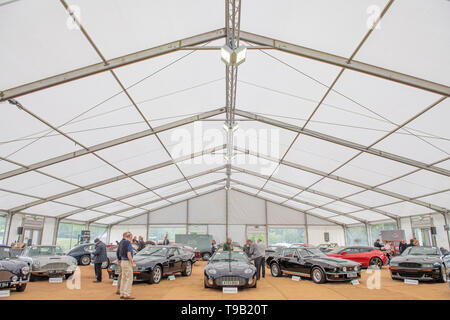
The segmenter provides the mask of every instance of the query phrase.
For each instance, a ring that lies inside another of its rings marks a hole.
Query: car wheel
[[[85,255],[81,257],[80,260],[80,264],[84,266],[86,266],[90,264],[91,262],[91,257],[89,255]]]
[[[185,269],[183,270],[182,275],[185,276],[190,276],[192,272],[192,265],[191,261],[188,260],[186,263]]]
[[[282,272],[278,264],[276,263],[272,263],[271,266],[271,273],[273,277],[280,277],[282,274]]]
[[[110,264],[110,260],[108,258],[107,261],[103,262],[101,267],[103,268],[101,269],[106,269],[108,268]]]
[[[206,261],[210,259],[211,255],[211,254],[207,252],[208,253],[203,253],[202,258],[202,260]]]
[[[378,257],[375,257],[371,258],[371,259],[369,263],[369,267],[371,266],[375,266],[379,268],[380,269],[382,268],[383,264],[382,260]]]
[[[150,275],[150,283],[154,284],[158,284],[161,280],[162,276],[162,270],[161,266],[157,265],[153,270]]]
[[[444,269],[444,266],[441,266],[441,272],[440,270],[441,274],[440,277],[439,282],[446,283],[447,281],[447,275]]]
[[[326,278],[324,272],[319,267],[314,267],[311,273],[311,276],[314,282],[318,284],[321,284],[325,282],[326,280]]]
[[[17,292],[21,292],[25,291],[27,284],[22,284],[17,286],[16,285],[16,290]]]

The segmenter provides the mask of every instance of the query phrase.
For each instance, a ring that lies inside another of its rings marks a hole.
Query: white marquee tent
[[[221,242],[227,235],[242,243],[253,225],[268,228],[304,228],[306,243],[323,243],[323,232],[329,232],[332,241],[344,244],[352,227],[363,226],[369,232],[371,224],[393,224],[412,238],[418,218],[430,217],[430,226],[437,227],[434,244],[449,247],[450,201],[450,67],[449,58],[450,2],[442,0],[348,0],[292,1],[244,0],[216,1],[22,0],[0,0],[0,211],[3,216],[3,243],[18,240],[16,229],[28,222],[30,217],[43,217],[42,243],[56,243],[60,224],[106,227],[108,241],[116,240],[125,229],[148,237],[153,228],[181,228],[185,231],[209,232]],[[246,59],[242,64],[223,63],[224,46],[232,50],[246,49]]]

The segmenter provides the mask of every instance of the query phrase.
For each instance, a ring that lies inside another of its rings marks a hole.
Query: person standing
[[[126,239],[121,247],[120,253],[121,261],[121,272],[122,272],[120,288],[120,298],[130,300],[135,298],[131,296],[132,287],[133,281],[133,268],[137,266],[133,263],[133,259],[132,235],[130,232],[129,232],[126,233]]]
[[[166,231],[165,237],[164,235],[163,245],[169,245],[168,233]]]
[[[143,241],[143,237],[141,236],[139,236],[138,247],[138,251],[141,251],[145,246],[145,242]]]
[[[414,246],[419,246],[419,242],[418,241],[415,236],[413,239],[413,242]]]
[[[118,245],[116,253],[117,259],[117,264],[119,273],[117,281],[117,289],[116,294],[119,295],[120,295],[120,291],[122,275],[121,262],[121,245],[122,247],[125,243],[127,239],[126,238],[128,232],[124,232],[126,233],[123,233],[123,237],[121,241],[119,242],[116,241]]]
[[[108,261],[107,257],[106,248],[105,244],[97,238],[94,240],[95,246],[95,250],[93,254],[93,258],[95,274],[96,278],[93,282],[99,283],[102,282],[102,265],[103,263]]]
[[[408,245],[406,246],[410,247],[415,246],[414,241],[414,239],[410,239],[410,241]]]
[[[373,246],[379,250],[382,248],[382,244],[380,243],[380,239],[376,239],[376,240],[373,245]]]
[[[255,263],[256,271],[256,279],[259,280],[261,276],[265,277],[265,267],[263,263],[265,259],[265,246],[262,242],[261,239],[258,239],[256,245],[254,246],[254,250],[253,259]]]
[[[232,251],[233,249],[232,243],[232,239],[231,238],[227,238],[227,242],[223,245],[223,251]]]
[[[399,250],[400,254],[403,253],[404,250],[408,247],[405,241],[406,240],[401,240],[401,241],[399,245]]]
[[[390,243],[386,240],[384,240],[384,249],[386,253],[388,261],[386,262],[389,263],[390,263],[391,257],[391,253],[392,249]]]
[[[213,255],[217,249],[216,241],[213,239],[211,245],[211,255]]]
[[[255,247],[253,246],[252,245],[252,240],[248,239],[247,238],[246,243],[243,248],[244,253],[246,253],[249,258],[253,256]]]

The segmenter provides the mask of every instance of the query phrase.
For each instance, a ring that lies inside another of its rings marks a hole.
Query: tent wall
[[[44,220],[44,224],[42,233],[41,244],[44,245],[49,245],[53,244],[54,235],[56,227],[56,219],[47,217]]]
[[[345,240],[344,231],[343,227],[339,226],[308,226],[308,243],[312,245],[318,245],[325,242],[324,237],[324,233],[329,232],[329,243],[336,243],[341,246],[345,245]]]
[[[301,212],[234,190],[230,190],[228,196],[228,206],[226,205],[226,190],[221,190],[188,200],[133,218],[128,219],[111,227],[110,243],[121,239],[123,232],[129,231],[138,236],[141,235],[145,238],[152,233],[152,228],[158,229],[165,228],[183,228],[184,232],[209,233],[219,243],[225,242],[227,236],[226,231],[227,214],[226,209],[228,207],[228,236],[235,242],[244,243],[247,236],[247,228],[253,226],[265,226],[268,233],[269,228],[289,228],[308,229],[311,234],[309,238],[310,244],[315,245],[323,242],[324,232],[330,232],[330,241],[338,242],[340,245],[344,245],[344,233],[342,227],[322,219],[307,215]],[[147,228],[147,220],[149,223]]]

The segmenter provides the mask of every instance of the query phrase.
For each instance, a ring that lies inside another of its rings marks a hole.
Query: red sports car
[[[359,263],[363,266],[367,267],[372,265],[377,266],[380,268],[387,262],[387,257],[385,253],[373,247],[365,246],[349,246],[347,247],[342,247],[338,248],[326,253],[328,256],[351,260]]]

